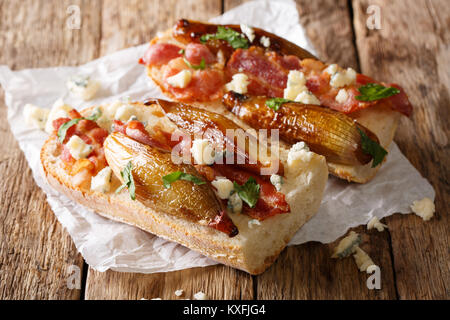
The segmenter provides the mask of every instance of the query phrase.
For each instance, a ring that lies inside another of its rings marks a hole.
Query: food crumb
[[[179,297],[183,295],[184,294],[184,290],[180,289],[179,289],[175,291],[175,295]]]
[[[374,263],[367,253],[357,246],[355,248],[355,253],[353,256],[356,264],[361,272],[367,272],[368,268],[375,264]]]
[[[378,230],[380,232],[384,231],[385,228],[387,228],[387,225],[384,224],[379,221],[378,217],[374,216],[367,224],[367,229],[370,230],[374,228]]]
[[[194,295],[194,299],[197,300],[207,300],[207,298],[206,294],[201,291],[200,291],[195,294]]]
[[[429,198],[426,197],[421,200],[418,200],[414,201],[412,205],[410,206],[412,211],[417,215],[421,217],[424,221],[428,221],[432,218],[435,211],[435,205],[433,201]]]

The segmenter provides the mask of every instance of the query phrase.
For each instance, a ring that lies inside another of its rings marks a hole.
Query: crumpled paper
[[[78,109],[109,102],[128,96],[137,100],[153,97],[164,97],[159,90],[146,75],[144,67],[136,63],[146,50],[147,44],[120,51],[78,67],[60,67],[41,69],[30,69],[13,72],[6,66],[0,66],[0,82],[5,92],[5,98],[8,109],[8,119],[11,129],[31,168],[37,185],[46,193],[48,202],[61,224],[67,229],[77,248],[91,267],[99,271],[114,270],[119,271],[148,273],[173,271],[186,268],[212,265],[216,262],[180,245],[152,235],[134,227],[105,219],[53,190],[44,180],[38,154],[47,136],[44,132],[26,126],[22,112],[23,106],[28,103],[48,108],[59,98],[63,97],[66,102]],[[330,176],[319,212],[297,232],[289,245],[300,244],[308,241],[331,242],[346,233],[347,229],[366,223],[374,216],[381,218],[397,212],[410,213],[409,205],[415,200],[427,197],[434,199],[434,190],[393,144],[386,162],[372,181],[364,185],[350,184]],[[239,6],[212,20],[217,23],[242,23],[263,28],[285,38],[313,52],[300,23],[295,4],[291,1],[252,1]],[[86,74],[102,82],[102,88],[93,100],[86,103],[69,95],[65,85],[66,80],[75,74]]]

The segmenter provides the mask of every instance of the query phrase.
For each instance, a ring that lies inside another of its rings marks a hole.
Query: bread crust
[[[73,186],[71,178],[61,166],[60,154],[61,148],[54,134],[45,143],[41,151],[40,157],[44,172],[48,182],[53,188],[75,201],[91,209],[102,216],[113,220],[129,224],[168,240],[176,242],[211,258],[216,261],[253,274],[259,274],[265,271],[276,259],[298,229],[316,213],[320,205],[328,175],[324,157],[314,154],[313,159],[304,172],[305,176],[310,173],[311,177],[308,182],[299,187],[302,206],[301,212],[292,212],[275,216],[263,221],[260,229],[252,229],[248,224],[251,218],[243,214],[230,216],[239,229],[239,233],[236,237],[230,238],[225,234],[209,227],[196,224],[187,220],[150,209],[139,202],[131,200],[126,190],[118,194],[113,191],[106,194]],[[82,111],[82,115],[89,114],[93,108]],[[118,178],[114,177],[113,185],[119,186]],[[277,230],[277,234],[273,234],[273,230]]]

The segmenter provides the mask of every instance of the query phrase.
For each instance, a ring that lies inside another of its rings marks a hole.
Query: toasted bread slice
[[[239,234],[234,237],[229,237],[225,234],[209,227],[200,225],[187,220],[150,209],[138,201],[132,201],[126,189],[117,194],[113,191],[120,185],[119,179],[113,175],[111,191],[107,193],[103,193],[84,188],[73,186],[72,178],[63,168],[60,158],[61,148],[54,134],[45,143],[41,151],[41,160],[46,178],[51,186],[71,199],[91,209],[104,217],[132,225],[168,240],[174,241],[213,259],[219,262],[245,271],[251,274],[259,274],[271,265],[299,228],[317,212],[320,205],[327,179],[328,173],[324,157],[312,153],[310,161],[305,162],[297,173],[287,180],[282,189],[291,208],[290,213],[276,215],[265,220],[256,225],[249,222],[253,219],[244,214],[229,214],[234,223],[239,228]],[[158,106],[154,105],[150,106],[134,103],[134,107],[140,109],[141,113],[160,114],[161,110],[155,110]],[[80,112],[84,115],[92,114],[92,108]],[[103,115],[108,115],[108,106],[102,106]],[[106,127],[110,126],[104,118],[100,123]],[[160,124],[168,118],[164,117],[158,120]]]

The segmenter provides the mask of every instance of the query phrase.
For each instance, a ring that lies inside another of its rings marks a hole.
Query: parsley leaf
[[[63,143],[65,139],[68,129],[74,125],[75,125],[84,118],[75,118],[77,119],[73,119],[61,125],[58,130],[58,136],[60,143]]]
[[[128,188],[131,200],[135,200],[136,199],[135,192],[135,185],[133,176],[132,172],[132,168],[133,166],[131,161],[129,161],[125,168],[121,171],[121,175],[123,179],[124,183],[116,190],[116,194],[126,187]]]
[[[232,47],[234,49],[240,48],[247,49],[249,46],[248,40],[240,33],[232,29],[222,26],[218,26],[216,34],[207,34],[200,37],[200,42],[206,42],[211,39],[224,40],[228,42]]]
[[[363,132],[358,126],[357,128],[361,136],[361,143],[363,152],[372,156],[373,157],[372,168],[373,168],[380,164],[388,153],[383,147],[373,140],[370,139],[365,132]]]
[[[400,93],[400,90],[394,87],[385,87],[379,84],[374,83],[370,83],[361,87],[357,90],[362,94],[355,97],[355,98],[360,101],[373,101],[389,97],[397,94]]]
[[[278,111],[281,106],[285,103],[292,102],[292,101],[287,99],[281,98],[272,98],[267,100],[266,101],[266,106],[276,111]]]
[[[234,188],[235,190],[238,194],[241,199],[248,204],[250,208],[256,207],[255,206],[259,198],[260,192],[260,185],[256,183],[256,180],[252,177],[250,177],[245,184],[241,186],[238,183],[234,182]]]
[[[63,143],[65,139],[68,129],[75,125],[80,121],[84,119],[87,120],[96,121],[101,117],[102,113],[101,109],[97,108],[92,115],[88,117],[76,118],[69,121],[59,127],[57,136],[58,136],[60,142]]]
[[[198,65],[193,65],[185,58],[183,58],[183,59],[187,66],[191,68],[196,70],[200,69],[201,70],[205,69],[206,63],[205,64],[205,60],[203,57],[200,64]]]
[[[181,49],[177,52],[180,54],[184,55],[185,51],[185,49]]]
[[[170,188],[171,184],[172,183],[178,180],[183,180],[192,182],[197,185],[202,185],[206,183],[206,182],[199,178],[193,175],[189,174],[180,171],[176,171],[163,177],[162,178],[163,184],[166,189]]]

